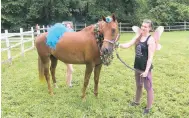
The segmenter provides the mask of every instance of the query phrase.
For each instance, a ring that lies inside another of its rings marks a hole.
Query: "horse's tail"
[[[45,81],[44,70],[44,66],[41,60],[40,56],[38,56],[38,64],[39,78],[41,82],[44,82]]]

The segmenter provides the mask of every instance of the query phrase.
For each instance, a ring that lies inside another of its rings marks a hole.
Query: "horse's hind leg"
[[[82,98],[85,99],[86,93],[86,89],[88,85],[91,74],[93,69],[93,65],[91,64],[86,64],[85,76],[84,80],[84,84],[82,92]]]
[[[50,66],[51,74],[54,85],[55,88],[59,88],[58,87],[56,83],[55,71],[57,64],[57,59],[52,55],[50,55],[51,63],[51,68]]]
[[[95,82],[94,89],[94,93],[97,98],[98,94],[98,86],[100,73],[102,65],[101,63],[99,66],[98,64],[95,68],[94,73],[94,84]]]
[[[48,90],[50,95],[54,95],[51,87],[50,80],[49,67],[49,57],[45,57],[41,58],[44,65],[44,73],[48,86]]]

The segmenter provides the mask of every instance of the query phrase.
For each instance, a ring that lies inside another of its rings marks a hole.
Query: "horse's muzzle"
[[[106,47],[101,49],[102,55],[104,55],[111,54],[113,51],[113,46],[108,46],[106,49]]]

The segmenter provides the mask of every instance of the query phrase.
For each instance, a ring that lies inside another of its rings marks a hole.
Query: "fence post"
[[[121,29],[121,21],[119,24],[120,24],[119,28],[120,26],[120,34],[122,32]]]
[[[38,26],[37,31],[37,37],[40,33],[40,26]]]
[[[86,24],[85,22],[85,26],[86,28]]]
[[[75,31],[77,31],[76,26],[76,22],[75,25]]]
[[[170,31],[170,26],[168,26],[169,28],[169,33]]]
[[[184,29],[186,32],[186,21],[184,21]]]
[[[50,28],[48,24],[47,27],[47,31],[46,29],[47,33],[49,29]]]
[[[7,54],[9,63],[10,62],[12,62],[11,53],[10,42],[8,38],[8,30],[5,30],[6,44],[7,49],[8,47]]]
[[[32,47],[34,47],[34,41],[35,43],[34,38],[34,31],[33,27],[31,27],[31,31],[32,31],[31,35],[32,39]]]
[[[45,26],[43,24],[43,34],[45,31]]]
[[[21,44],[21,55],[24,56],[24,43],[23,32],[23,28],[20,28],[20,32]]]

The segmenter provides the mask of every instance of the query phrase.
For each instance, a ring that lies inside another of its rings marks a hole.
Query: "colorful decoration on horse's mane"
[[[113,20],[112,19],[111,17],[106,17],[106,22],[109,23]]]
[[[100,50],[102,46],[104,38],[104,35],[99,32],[99,24],[97,24],[99,23],[95,24],[94,32],[96,40],[97,40],[97,44],[99,49]],[[100,55],[100,58],[103,64],[107,66],[110,65],[113,59],[113,53],[109,53],[109,54]]]
[[[107,66],[109,66],[111,63],[113,59],[114,58],[113,53],[106,53],[108,54],[100,55],[100,58],[103,64]]]
[[[164,27],[162,26],[158,26],[158,27],[155,31],[153,35],[153,37],[155,40],[156,46],[156,50],[160,50],[162,46],[161,45],[160,43],[159,45],[159,41],[162,34],[164,30]],[[141,29],[137,26],[133,26],[132,29],[136,34],[138,37],[140,35],[140,31]]]
[[[104,38],[103,35],[104,34],[100,34],[99,29],[99,23],[96,23],[95,26],[94,31],[95,37],[97,41],[97,43],[102,43]],[[100,44],[100,46],[101,46],[101,45]]]

